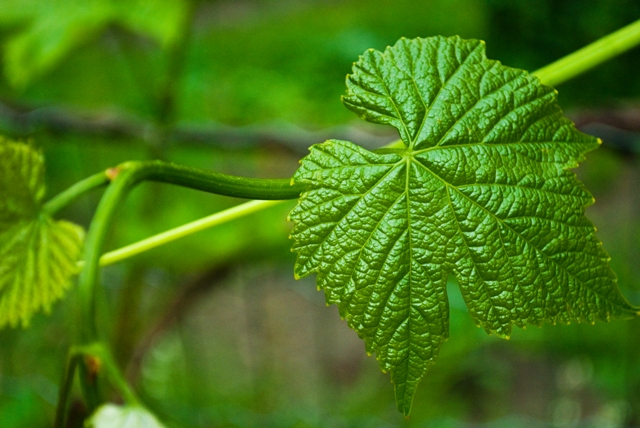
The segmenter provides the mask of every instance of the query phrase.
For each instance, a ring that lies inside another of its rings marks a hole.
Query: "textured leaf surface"
[[[118,406],[110,404],[106,404],[97,409],[93,416],[84,424],[88,428],[164,428],[164,426],[158,421],[156,417],[144,408],[135,406]]]
[[[21,29],[6,41],[4,61],[6,74],[10,82],[17,86],[24,86],[35,77],[51,69],[69,52],[93,38],[111,24],[116,23],[128,29],[148,36],[165,46],[174,42],[177,38],[186,15],[186,2],[182,0],[84,0],[80,2],[64,0],[3,0],[0,10],[0,27],[5,26],[13,29],[17,26]]]
[[[406,148],[373,153],[346,141],[329,141],[312,147],[310,155],[304,158],[293,180],[309,186],[290,215],[295,224],[292,234],[297,260],[294,273],[300,277],[316,271],[318,285],[365,342],[368,353],[375,352],[383,370],[390,370],[399,409],[408,415],[416,386],[448,336],[447,276],[454,273],[473,320],[488,332],[507,338],[513,326],[540,325],[543,321],[568,323],[630,317],[639,311],[624,300],[592,224],[584,217],[584,208],[594,200],[571,171],[586,152],[599,146],[597,139],[578,132],[556,104],[556,92],[522,70],[512,69],[486,58],[482,41],[437,37],[400,41],[382,53],[371,49],[361,56],[347,82],[346,106],[368,121],[395,126]]]
[[[0,141],[0,328],[8,324],[15,326],[20,323],[26,327],[34,313],[42,309],[48,311],[53,301],[62,297],[71,277],[76,271],[84,234],[82,228],[71,223],[63,221],[55,221],[40,210],[42,199],[44,195],[43,170],[43,161],[41,155],[26,144]]]

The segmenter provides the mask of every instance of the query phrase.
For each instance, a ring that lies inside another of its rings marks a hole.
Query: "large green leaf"
[[[85,422],[85,427],[90,428],[163,428],[164,426],[159,422],[155,416],[144,408],[139,406],[118,406],[111,404],[106,404],[97,409],[93,416]]]
[[[76,272],[84,235],[82,228],[71,223],[63,221],[55,221],[40,209],[45,190],[43,178],[44,169],[42,156],[28,145],[0,140],[0,329],[8,324],[15,326],[20,323],[26,327],[34,313],[42,309],[49,312],[51,304],[62,296],[70,281],[71,276]]]
[[[6,41],[4,61],[6,77],[16,86],[24,86],[35,77],[51,69],[72,50],[96,36],[111,24],[118,24],[135,32],[149,36],[164,46],[168,46],[177,40],[182,30],[187,8],[187,0],[84,0],[80,2],[65,0],[4,0],[0,12],[0,26],[17,26],[21,29]]]
[[[361,56],[347,82],[346,106],[368,121],[395,126],[406,148],[373,153],[346,141],[329,141],[312,147],[293,180],[309,186],[290,215],[295,224],[292,235],[297,256],[295,274],[300,277],[316,271],[318,287],[325,290],[327,301],[338,305],[341,314],[365,342],[368,353],[375,352],[383,370],[390,370],[399,409],[408,415],[417,384],[437,356],[440,346],[448,337],[447,277],[451,273],[456,277],[473,320],[488,332],[508,338],[513,325],[604,320],[631,317],[639,312],[622,297],[605,253],[583,211],[594,199],[570,171],[586,152],[599,146],[597,139],[578,132],[556,104],[556,92],[522,70],[512,69],[486,58],[483,41],[439,37],[400,41],[383,53],[371,49]]]

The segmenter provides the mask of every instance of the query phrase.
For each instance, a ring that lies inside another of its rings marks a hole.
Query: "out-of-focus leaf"
[[[85,424],[85,428],[165,428],[154,415],[142,407],[136,406],[118,406],[111,404],[106,404],[97,409],[90,419]]]
[[[34,313],[42,309],[49,311],[52,303],[61,297],[68,286],[71,276],[77,272],[77,262],[79,258],[84,236],[84,232],[81,227],[65,221],[55,221],[40,209],[45,190],[43,177],[44,165],[41,154],[28,145],[0,140],[0,328],[8,324],[15,326],[20,323],[26,327]]]
[[[61,0],[5,0],[0,8],[0,27],[18,27],[18,31],[6,41],[4,58],[6,75],[11,84],[18,87],[27,85],[32,79],[53,68],[65,55],[78,46],[90,40],[111,24],[120,25],[132,31],[149,36],[165,47],[170,45],[177,39],[186,15],[187,0],[85,0],[80,2]]]

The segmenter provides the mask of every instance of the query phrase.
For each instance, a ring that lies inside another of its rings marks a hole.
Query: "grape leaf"
[[[512,326],[539,325],[544,321],[567,323],[632,317],[639,311],[623,298],[593,226],[584,215],[584,210],[594,199],[569,169],[576,167],[586,152],[599,146],[598,139],[578,132],[557,106],[555,89],[542,85],[536,77],[486,58],[483,41],[436,37],[401,41],[382,52],[370,50],[360,57],[347,79],[347,93],[342,102],[365,120],[396,127],[404,144],[404,149],[371,152],[346,141],[331,140],[312,147],[292,180],[308,185],[292,213],[296,277],[317,273],[318,288],[325,291],[327,302],[337,304],[341,315],[363,340],[369,353],[375,352],[383,371],[390,370],[399,410],[408,416],[417,384],[437,357],[441,344],[447,339],[449,311],[445,284],[450,273],[456,276],[473,321],[490,333],[509,338]]]
[[[80,255],[84,234],[81,227],[65,221],[56,221],[40,209],[44,194],[44,166],[41,154],[25,144],[0,140],[0,158],[2,162],[0,173],[0,329],[8,324],[15,326],[20,323],[26,328],[34,313],[42,309],[48,312],[52,303],[61,297],[68,286],[71,276],[77,272],[77,261]]]
[[[20,27],[20,30],[7,39],[4,58],[6,76],[14,86],[23,87],[36,77],[50,70],[71,51],[99,34],[111,24],[118,24],[132,31],[149,36],[166,48],[177,40],[187,15],[187,2],[183,0],[90,0],[79,2],[64,0],[4,0],[0,13],[0,27]]]
[[[144,408],[139,406],[118,406],[111,404],[107,404],[98,408],[94,414],[85,422],[85,427],[90,428],[165,428],[154,415]]]

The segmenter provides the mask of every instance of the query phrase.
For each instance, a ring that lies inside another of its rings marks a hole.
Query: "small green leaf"
[[[98,408],[94,414],[85,423],[85,428],[165,428],[154,415],[144,408],[139,406],[118,406],[111,404],[107,404]]]
[[[28,145],[0,140],[0,238],[0,329],[8,324],[15,326],[20,323],[26,327],[34,313],[42,309],[48,312],[52,303],[61,297],[69,284],[71,276],[75,274],[84,236],[83,228],[65,221],[55,221],[40,209],[45,190],[43,178],[44,168],[42,156]]]
[[[324,290],[328,302],[337,304],[341,314],[365,342],[368,353],[375,352],[383,371],[390,370],[399,410],[408,416],[418,382],[437,357],[441,344],[447,339],[449,311],[446,288],[448,274],[455,274],[473,320],[487,331],[508,338],[513,326],[540,325],[543,321],[568,323],[633,317],[639,311],[623,298],[592,224],[584,217],[584,208],[594,200],[571,171],[586,152],[599,146],[597,139],[578,132],[556,104],[556,92],[522,70],[512,69],[486,58],[482,41],[438,37],[400,41],[383,53],[371,49],[359,58],[347,80],[346,106],[368,121],[395,126],[406,148],[373,153],[348,142],[332,140],[312,147],[293,180],[309,186],[290,215],[295,224],[293,251],[298,254],[294,272],[299,278],[316,271],[318,287]]]

